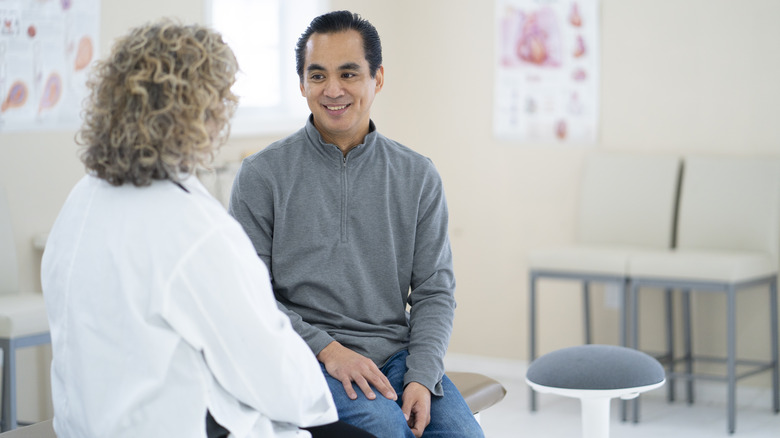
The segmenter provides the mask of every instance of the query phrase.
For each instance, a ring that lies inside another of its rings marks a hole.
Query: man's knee
[[[461,429],[457,431],[461,435],[450,435],[454,437],[458,436],[466,438],[484,438],[484,433],[481,427],[474,417],[472,416],[470,417],[463,417],[459,425]]]
[[[380,437],[414,437],[406,422],[405,418],[401,409],[395,401],[384,399],[379,396],[374,400],[367,400],[361,397],[357,400],[344,403],[336,403],[340,420],[363,429]]]
[[[474,417],[470,413],[467,415],[447,415],[439,413],[437,414],[432,414],[431,424],[426,429],[426,434],[422,436],[457,438],[478,438],[485,437],[481,427]]]
[[[378,436],[383,437],[396,437],[413,438],[414,436],[405,419],[400,409],[395,412],[386,411],[373,413],[368,415],[361,427]]]

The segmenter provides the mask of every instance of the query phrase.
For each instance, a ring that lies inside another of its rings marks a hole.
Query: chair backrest
[[[19,287],[18,266],[15,243],[11,224],[10,209],[3,188],[0,186],[0,295],[18,292]]]
[[[767,157],[701,156],[692,156],[685,159],[680,200],[678,227],[678,247],[688,249],[708,249],[762,251],[777,257],[780,245],[780,159]]]
[[[680,169],[680,158],[676,156],[601,152],[589,155],[586,159],[581,185],[577,238],[579,242],[589,244],[607,244],[630,245],[662,249],[672,247],[674,240],[674,229]]]

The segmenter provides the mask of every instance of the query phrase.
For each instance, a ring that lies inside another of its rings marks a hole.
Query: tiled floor
[[[525,362],[469,356],[448,355],[444,361],[448,370],[479,372],[497,379],[507,388],[507,395],[503,401],[481,413],[481,422],[487,438],[512,438],[529,437],[552,438],[576,438],[581,436],[579,401],[549,394],[540,395],[538,412],[530,413],[528,407],[528,388],[524,381]],[[725,385],[717,382],[697,382],[696,403],[691,406],[680,400],[670,404],[666,400],[666,393],[663,388],[642,395],[641,421],[637,424],[624,423],[619,420],[619,401],[612,400],[610,431],[612,438],[666,438],[677,437],[694,438],[729,437],[726,427]],[[733,437],[756,438],[780,438],[780,415],[772,413],[770,389],[738,385],[736,431]]]

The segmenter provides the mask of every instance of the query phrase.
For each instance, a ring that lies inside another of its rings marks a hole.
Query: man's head
[[[238,100],[231,90],[238,67],[234,54],[218,33],[199,25],[184,26],[164,20],[135,28],[116,41],[108,58],[97,63],[88,83],[91,94],[84,111],[84,122],[77,141],[84,147],[81,158],[87,169],[113,185],[121,185],[128,182],[138,186],[148,185],[155,179],[179,180],[181,173],[192,173],[197,166],[211,163],[216,145],[226,140],[229,117],[234,113]]]
[[[323,15],[315,19],[299,42],[299,59],[300,89],[312,113],[313,123],[325,141],[336,145],[345,153],[362,142],[370,127],[370,110],[375,96],[383,87],[384,69],[381,63],[381,49],[378,36],[373,26],[365,20],[349,12],[343,11]]]
[[[375,77],[377,70],[382,64],[382,50],[380,38],[376,29],[372,24],[355,13],[347,11],[335,11],[316,17],[298,40],[296,47],[296,67],[299,78],[303,81],[304,69],[307,43],[313,34],[318,33],[323,34],[343,32],[349,30],[355,30],[361,35],[366,62],[368,61],[371,78]]]

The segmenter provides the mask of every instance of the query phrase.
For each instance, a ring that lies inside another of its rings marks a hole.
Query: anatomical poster
[[[98,53],[100,0],[0,0],[0,132],[36,131],[41,130],[76,130],[80,125],[79,115],[83,100],[87,96],[86,79],[91,64]]]
[[[494,134],[497,138],[521,143],[546,144],[558,143],[593,144],[597,141],[599,82],[599,27],[598,0],[496,0],[495,52],[496,56],[496,68],[494,102]]]

